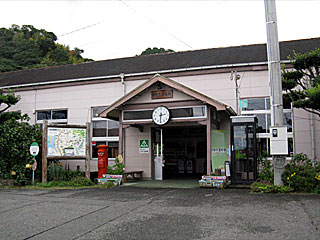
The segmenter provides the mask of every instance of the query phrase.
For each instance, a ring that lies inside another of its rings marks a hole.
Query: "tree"
[[[167,49],[154,47],[155,48],[150,49],[152,48],[148,48],[143,51],[140,55],[148,55],[157,54],[166,53],[175,52],[171,49]]]
[[[26,122],[22,121],[18,121],[12,118],[6,121],[2,124],[0,124],[0,178],[5,179],[14,178],[17,185],[23,185],[27,184],[28,180],[31,180],[31,171],[26,169],[26,164],[33,164],[33,158],[29,152],[29,148],[32,142],[38,142],[41,150],[41,131],[37,125],[31,125]],[[37,155],[38,169],[41,169],[41,153]]]
[[[294,107],[304,109],[309,112],[314,113],[320,116],[320,52],[318,48],[309,52],[301,54],[294,53],[294,57],[289,57],[289,58],[294,69],[287,70],[283,69],[282,76],[282,86],[286,93],[284,96],[284,102],[290,100],[293,104]]]
[[[93,61],[91,59],[87,59],[82,57],[83,50],[76,48],[72,50],[67,46],[56,43],[57,39],[56,35],[43,29],[37,29],[31,25],[24,25],[21,27],[17,25],[13,25],[9,28],[0,28],[0,72],[4,72],[32,68],[60,65],[77,63],[89,61]]]
[[[37,125],[31,125],[26,122],[30,118],[25,114],[24,116],[19,112],[7,111],[20,100],[20,96],[17,96],[12,92],[5,93],[2,89],[0,92],[0,178],[7,179],[14,177],[15,179],[15,183],[19,185],[23,185],[27,183],[27,175],[30,175],[30,171],[26,170],[25,166],[29,163],[33,163],[33,158],[29,153],[29,148],[32,142],[36,141],[41,145],[41,131]],[[38,163],[41,163],[40,158],[41,155],[39,155]]]
[[[20,96],[16,96],[13,92],[4,93],[4,91],[0,89],[0,125],[4,123],[6,121],[13,118],[13,119],[17,120],[22,119],[26,116],[22,116],[20,112],[7,111],[10,107],[14,105],[20,100]]]

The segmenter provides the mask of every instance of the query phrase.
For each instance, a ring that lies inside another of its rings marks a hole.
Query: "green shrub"
[[[62,167],[62,163],[56,162],[52,162],[48,167],[48,179],[53,180],[63,180],[64,178],[64,173],[65,171],[63,165]]]
[[[66,181],[58,181],[54,180],[46,183],[37,183],[36,186],[47,188],[54,187],[71,187],[73,186],[72,182]]]
[[[319,184],[315,187],[314,192],[314,193],[319,194],[320,194],[320,184]]]
[[[258,166],[258,175],[257,180],[261,182],[264,182],[273,183],[274,179],[274,175],[272,166],[271,162],[268,158],[268,154],[267,152],[263,152],[260,156],[259,155],[257,160]]]
[[[306,154],[297,154],[290,163],[286,166],[286,170],[282,173],[282,180],[285,186],[293,187],[295,191],[302,192],[315,193],[319,193],[320,185],[320,174],[319,176],[320,169],[320,165],[313,166],[311,161]]]
[[[83,172],[79,170],[66,170],[62,164],[58,161],[55,160],[50,163],[48,167],[48,181],[57,180],[70,181],[75,178],[78,177],[84,177],[84,172]]]
[[[65,170],[64,174],[64,178],[62,178],[66,181],[69,181],[75,178],[80,177],[84,177],[85,175],[83,171],[77,170]]]
[[[268,183],[258,182],[252,183],[250,187],[252,192],[269,193],[285,193],[292,192],[294,189],[292,187],[288,186],[278,186]]]
[[[47,188],[54,187],[79,187],[90,186],[94,185],[94,184],[91,180],[84,177],[77,177],[70,181],[60,181],[54,180],[44,184],[42,183],[37,183],[36,186]]]
[[[118,157],[115,159],[115,163],[112,167],[108,165],[107,168],[107,172],[108,174],[119,175],[123,175],[123,174],[125,170],[125,166],[122,161],[120,161]]]
[[[85,177],[81,177],[79,176],[75,178],[71,181],[73,184],[73,186],[91,186],[95,184],[89,179]]]
[[[31,143],[35,141],[39,144],[40,150],[39,154],[36,158],[38,163],[38,168],[42,169],[41,168],[41,132],[38,125],[31,125],[23,120],[28,120],[28,116],[24,116],[21,121],[17,121],[14,119],[10,119],[0,124],[0,178],[5,179],[15,178],[15,185],[24,185],[28,184],[31,180],[32,171],[25,168],[27,164],[33,164],[33,158],[30,154],[29,150]]]

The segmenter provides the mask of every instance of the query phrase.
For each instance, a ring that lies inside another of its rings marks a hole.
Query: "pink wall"
[[[144,130],[145,131],[141,132],[136,128],[131,127],[125,130],[125,156],[124,158],[125,162],[126,170],[143,170],[143,178],[146,179],[151,179],[151,131],[150,126],[144,126]],[[139,153],[139,139],[144,140],[146,139],[149,140],[150,147],[149,149],[149,153]]]
[[[312,132],[311,123],[311,117],[310,113],[304,110],[300,109],[294,109],[294,114],[293,112],[294,118],[295,140],[296,153],[304,153],[308,154],[309,157],[312,157],[312,137],[311,130]],[[320,140],[320,119],[317,115],[313,115],[314,130],[314,150],[315,158],[318,159],[320,158],[320,150],[319,146]]]
[[[219,73],[217,74],[210,74],[194,76],[174,77],[173,80],[177,81],[202,93],[207,95],[212,98],[232,107],[235,111],[236,107],[235,83],[230,80],[231,73]],[[240,98],[255,97],[262,97],[269,96],[268,71],[257,71],[239,72],[237,73],[241,75],[240,86]]]
[[[119,79],[117,82],[103,83],[87,85],[73,86],[16,92],[21,96],[21,101],[11,110],[22,110],[23,113],[27,113],[31,118],[31,122],[35,123],[35,110],[58,109],[68,109],[68,124],[85,124],[85,122],[91,121],[91,107],[96,106],[106,106],[123,96],[123,86]],[[229,105],[235,110],[236,103],[235,92],[235,83],[230,80],[231,73],[218,73],[214,74],[210,74],[190,76],[172,77],[172,79],[206,95],[223,103]],[[241,77],[240,86],[240,98],[259,97],[265,97],[269,95],[268,71],[248,71],[244,72],[238,71]],[[310,114],[302,110],[295,110],[295,118],[296,152],[306,152],[310,157],[312,151],[311,147]],[[137,155],[134,157],[138,159],[142,156],[133,152],[135,152],[133,144],[140,138],[136,135],[136,129],[128,129],[126,142],[129,144],[127,151]],[[320,125],[319,118],[315,116],[315,150],[318,160],[320,156],[319,146],[320,142]],[[141,84],[147,79],[142,78],[138,80],[125,81],[127,93]],[[143,156],[139,161],[140,167],[148,168],[150,163],[146,163]],[[182,94],[176,91],[174,95],[184,100],[188,98]],[[151,101],[147,96],[142,95],[139,101],[146,102]],[[145,137],[150,137],[150,132],[145,132]],[[146,171],[146,176],[151,176],[151,174]],[[128,162],[128,168],[133,166]],[[228,126],[223,126],[223,128],[228,128]],[[131,137],[132,143],[129,142]]]

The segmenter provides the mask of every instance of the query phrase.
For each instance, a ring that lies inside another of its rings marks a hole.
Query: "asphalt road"
[[[120,240],[125,239],[153,240],[160,239],[235,239],[239,240],[244,239],[290,239],[309,240],[320,239],[320,196],[313,195],[261,194],[251,194],[248,190],[240,189],[217,190],[213,189],[161,189],[139,188],[130,186],[108,189],[49,190],[16,190],[0,189],[0,240],[15,239],[114,239]]]

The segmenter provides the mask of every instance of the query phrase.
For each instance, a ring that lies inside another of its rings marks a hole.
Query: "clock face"
[[[163,125],[167,123],[168,122],[170,117],[170,113],[168,109],[169,108],[167,108],[163,106],[158,106],[160,107],[155,108],[152,114],[152,118],[154,122],[155,123],[159,125]]]

